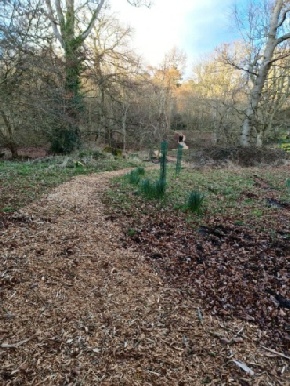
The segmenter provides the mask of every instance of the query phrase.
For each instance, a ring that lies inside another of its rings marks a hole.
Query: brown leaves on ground
[[[189,288],[193,289],[199,300],[199,306],[207,310],[213,315],[218,315],[227,319],[234,316],[239,318],[257,323],[264,332],[260,342],[288,351],[290,346],[289,325],[289,309],[278,302],[273,294],[279,294],[282,298],[290,299],[289,286],[290,263],[289,259],[290,251],[289,239],[285,238],[290,230],[286,229],[289,224],[285,221],[275,242],[268,236],[259,233],[246,227],[234,225],[233,219],[227,219],[215,218],[205,226],[195,229],[185,224],[182,218],[174,217],[163,213],[160,217],[146,221],[136,235],[130,238],[147,257],[147,260],[164,280],[171,285],[185,290]]]
[[[249,215],[248,224],[241,225],[235,217],[227,213],[218,216],[204,215],[202,225],[188,222],[183,214],[163,207],[158,212],[150,202],[146,204],[145,215],[138,212],[138,216],[131,215],[127,220],[127,228],[137,230],[132,236],[125,235],[125,243],[134,247],[146,255],[149,263],[164,281],[175,287],[186,289],[193,289],[199,300],[198,305],[214,315],[218,315],[226,319],[237,317],[257,324],[263,331],[261,343],[275,347],[290,353],[290,321],[289,316],[290,294],[289,290],[290,276],[290,205],[279,200],[278,192],[265,179],[253,172],[253,181],[257,188],[255,192],[243,192],[241,196],[256,200],[274,208],[271,212],[263,215],[263,222]],[[248,214],[244,206],[242,215],[245,219]],[[279,169],[273,169],[273,173],[279,173]]]
[[[112,222],[105,216],[101,198],[104,190],[108,187],[110,178],[119,172],[77,178],[56,188],[53,192],[11,217],[6,217],[0,222],[1,268],[1,314],[0,327],[1,381],[3,385],[129,385],[285,385],[289,376],[289,359],[281,353],[284,317],[269,294],[264,294],[280,329],[273,341],[275,350],[269,351],[262,347],[268,340],[270,330],[260,328],[252,322],[230,317],[244,312],[255,319],[256,313],[242,303],[252,289],[249,285],[258,275],[254,268],[255,260],[248,260],[255,248],[259,251],[271,287],[287,297],[287,290],[280,292],[287,273],[281,259],[285,254],[282,235],[277,245],[270,245],[268,240],[260,241],[261,246],[255,247],[255,235],[239,227],[239,233],[229,220],[221,225],[214,220],[192,236],[178,221],[173,226],[162,216],[147,223],[136,236],[140,239],[138,250],[144,243],[143,254],[128,247],[129,239],[123,240],[122,227],[125,223]],[[235,289],[240,298],[228,295],[229,284],[235,285],[239,276],[247,281],[243,292]],[[233,265],[234,251],[239,252],[238,270]],[[260,283],[254,293],[264,293]],[[272,258],[267,260],[266,253]]]

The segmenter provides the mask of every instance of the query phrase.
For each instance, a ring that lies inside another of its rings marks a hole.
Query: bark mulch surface
[[[80,176],[58,187],[46,196],[13,215],[7,216],[0,221],[1,276],[0,343],[1,365],[0,384],[11,385],[187,385],[290,385],[290,357],[285,354],[285,345],[278,345],[280,332],[274,346],[266,345],[269,332],[253,321],[227,315],[229,308],[224,306],[225,314],[218,313],[217,300],[225,303],[221,294],[216,293],[212,281],[213,313],[203,305],[201,283],[207,270],[209,277],[214,270],[213,259],[209,259],[206,249],[212,242],[211,237],[224,238],[229,243],[240,243],[235,238],[241,238],[227,225],[216,235],[210,227],[202,229],[200,236],[206,239],[201,247],[205,249],[206,267],[203,261],[191,268],[198,269],[199,281],[195,281],[189,269],[187,278],[191,285],[179,285],[177,281],[167,280],[162,265],[158,267],[148,263],[148,252],[140,253],[135,246],[124,245],[122,224],[110,220],[105,214],[101,198],[104,191],[109,185],[111,177],[122,172],[111,172],[88,176]],[[187,250],[187,261],[181,253],[180,266],[186,266],[193,259]],[[289,311],[272,302],[270,306],[278,313]],[[224,263],[224,270],[228,271],[231,267]],[[243,296],[240,292],[239,302],[243,303]],[[272,267],[268,261],[268,272]],[[252,242],[249,234],[248,243]]]

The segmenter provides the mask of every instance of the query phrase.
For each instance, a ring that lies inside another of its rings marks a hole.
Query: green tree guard
[[[162,141],[161,144],[161,149],[160,168],[160,181],[161,181],[165,184],[166,184],[167,166],[167,157],[168,145],[167,141]]]
[[[178,175],[180,173],[181,169],[181,165],[183,150],[183,146],[179,144],[178,147],[177,154],[176,171],[176,175]]]

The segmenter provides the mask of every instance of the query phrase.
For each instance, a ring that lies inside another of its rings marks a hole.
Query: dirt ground
[[[108,186],[110,178],[124,172],[117,171],[87,176],[79,176],[57,188],[46,196],[0,223],[0,246],[2,258],[0,282],[1,286],[0,332],[1,374],[1,385],[89,385],[180,385],[290,385],[290,358],[260,343],[263,332],[255,325],[238,319],[228,321],[210,315],[199,307],[194,287],[188,288],[187,296],[182,296],[184,289],[168,286],[146,261],[144,256],[130,248],[123,248],[121,241],[122,228],[105,216],[101,200],[102,193]]]

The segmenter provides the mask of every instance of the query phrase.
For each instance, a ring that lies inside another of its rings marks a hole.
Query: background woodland
[[[290,53],[289,48],[290,28],[288,14],[290,7],[290,1],[248,1],[243,8],[232,8],[232,21],[240,33],[240,40],[220,46],[192,66],[192,72],[190,78],[185,78],[186,55],[176,47],[166,54],[162,62],[156,67],[145,65],[143,61],[132,49],[132,30],[121,23],[111,11],[109,2],[104,0],[79,2],[72,0],[27,0],[1,1],[0,18],[0,147],[9,149],[13,157],[18,155],[19,147],[41,146],[55,153],[68,153],[81,146],[93,145],[128,150],[149,149],[164,139],[173,139],[175,131],[185,133],[192,146],[212,143],[229,146],[252,146],[275,145],[289,134],[289,73]],[[133,6],[151,6],[148,2],[131,2]]]

